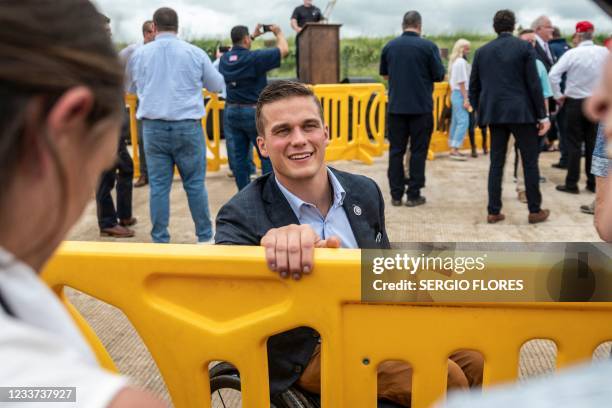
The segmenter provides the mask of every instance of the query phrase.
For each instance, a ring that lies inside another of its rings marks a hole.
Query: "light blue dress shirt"
[[[321,239],[326,239],[334,235],[340,238],[342,248],[359,248],[346,213],[342,205],[347,192],[345,191],[336,177],[328,168],[327,170],[329,179],[333,192],[333,203],[325,218],[315,205],[304,201],[289,191],[275,178],[277,185],[289,203],[300,224],[309,224]]]
[[[202,88],[215,92],[220,92],[225,85],[223,77],[213,66],[207,54],[201,49],[178,38],[176,34],[167,32],[156,35],[156,40],[136,49],[129,61],[128,69],[131,79],[130,91],[137,93],[139,103],[136,117],[140,119],[149,119],[173,121],[188,120],[198,120],[202,118],[205,112],[202,94]]]

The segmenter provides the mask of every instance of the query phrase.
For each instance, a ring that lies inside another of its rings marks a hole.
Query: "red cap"
[[[594,31],[594,27],[593,24],[588,21],[581,21],[576,24],[576,33],[582,33]]]

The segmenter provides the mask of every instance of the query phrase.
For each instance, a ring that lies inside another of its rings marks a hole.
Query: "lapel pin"
[[[379,232],[378,233],[376,236],[376,243],[380,243],[382,239],[382,234],[383,233]]]
[[[362,214],[362,210],[359,206],[355,205],[353,207],[354,213],[355,215],[360,216]]]

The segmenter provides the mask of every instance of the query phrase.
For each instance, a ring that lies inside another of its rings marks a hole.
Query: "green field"
[[[380,55],[381,51],[385,44],[393,38],[391,35],[387,37],[366,37],[346,38],[341,40],[341,69],[340,78],[351,77],[369,77],[377,81],[383,82],[382,78],[378,75]],[[450,34],[426,37],[438,45],[442,49],[446,48],[450,52],[455,41],[460,38],[465,38],[472,42],[472,54],[477,48],[496,37],[492,34],[486,35],[475,33],[466,33],[459,32]],[[289,37],[290,55],[284,59],[280,68],[270,72],[270,77],[295,78],[295,37]],[[206,51],[214,61],[216,47],[220,44],[225,45],[231,45],[230,39],[205,39],[195,39],[190,42]],[[255,49],[273,45],[274,41],[259,39],[254,42],[253,47]],[[597,43],[602,44],[605,37],[601,35],[596,38]]]

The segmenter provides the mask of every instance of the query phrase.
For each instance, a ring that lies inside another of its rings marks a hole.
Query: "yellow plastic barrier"
[[[532,338],[547,338],[556,342],[558,349],[557,364],[562,366],[588,359],[599,344],[612,338],[612,303],[416,304],[365,304],[360,302],[360,250],[317,250],[315,272],[300,282],[281,279],[266,269],[262,247],[232,247],[68,242],[64,244],[43,273],[43,277],[60,296],[64,286],[72,287],[121,309],[137,330],[158,366],[176,407],[210,407],[207,367],[211,361],[226,360],[237,366],[242,378],[243,408],[258,408],[268,406],[266,342],[268,336],[302,325],[316,329],[322,335],[322,401],[324,407],[374,407],[376,398],[376,367],[384,360],[402,360],[413,364],[413,408],[426,408],[445,394],[448,355],[460,348],[481,351],[485,359],[484,386],[517,378],[520,346]],[[85,329],[108,367],[113,367],[94,334]]]
[[[433,160],[436,153],[447,152],[450,150],[449,145],[450,120],[443,124],[442,113],[445,107],[451,107],[450,98],[451,91],[448,82],[434,83],[433,101],[434,105],[433,115],[434,119],[434,129],[429,149],[428,159]],[[475,140],[477,148],[482,148],[482,134],[479,127],[476,127],[475,134]],[[470,149],[469,139],[466,135],[462,149]]]
[[[352,84],[350,85],[313,85],[313,90],[324,106],[324,116],[326,123],[330,125],[330,144],[328,148],[326,157],[328,161],[341,160],[360,160],[371,165],[374,156],[381,156],[387,147],[384,141],[386,117],[386,93],[383,84]],[[221,132],[220,117],[225,105],[223,101],[219,100],[218,95],[204,90],[203,96],[211,99],[206,106],[206,114],[202,121],[208,153],[207,171],[218,171],[222,165],[227,163],[227,157],[221,154]],[[130,114],[130,129],[135,171],[134,176],[139,178],[138,130],[136,116],[137,96],[132,94],[126,94],[126,101]],[[213,123],[212,127],[213,133],[212,137],[206,133],[207,123],[212,117]]]
[[[203,96],[205,99],[210,98],[205,108],[205,115],[202,119],[203,136],[205,139],[207,147],[207,171],[218,171],[222,164],[227,164],[227,157],[221,155],[221,131],[220,118],[226,102],[219,100],[218,94],[203,90]],[[140,177],[140,155],[138,147],[138,129],[136,116],[137,100],[137,96],[133,94],[126,94],[125,99],[126,106],[128,106],[130,117],[130,137],[132,145],[132,153],[134,164],[134,178]],[[211,117],[213,121],[212,128],[213,133],[211,138],[207,132],[207,122]]]

